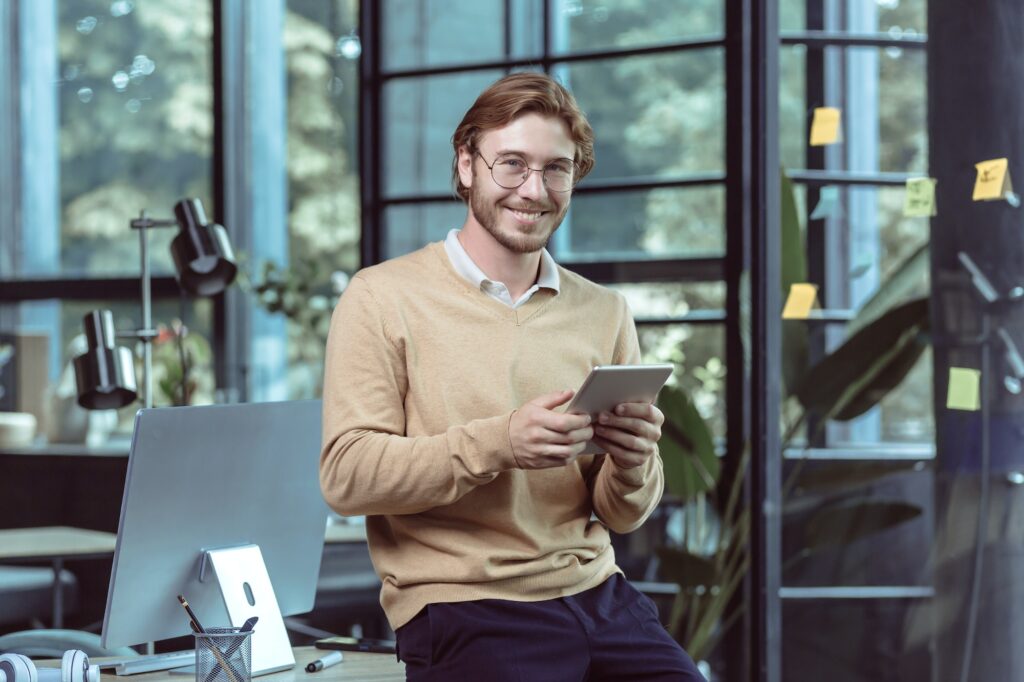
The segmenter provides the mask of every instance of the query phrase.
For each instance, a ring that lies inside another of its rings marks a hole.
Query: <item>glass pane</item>
[[[638,325],[639,340],[644,363],[671,362],[677,366],[671,381],[686,390],[716,438],[725,436],[725,363],[724,326],[715,324],[660,324],[656,325]]]
[[[715,49],[574,63],[557,66],[554,72],[573,92],[595,131],[596,164],[589,177],[597,179],[671,176],[695,172],[720,171],[724,169],[724,134],[725,119],[724,50]]]
[[[836,245],[826,254],[827,284],[823,306],[838,309],[857,309],[880,289],[896,269],[929,238],[929,221],[925,218],[906,218],[902,213],[905,192],[902,187],[847,187],[836,190],[838,199],[827,220],[807,220],[810,230],[824,231],[826,243]],[[854,420],[829,425],[829,443],[929,442],[934,438],[934,418],[932,412],[932,378],[930,352],[926,351],[901,384],[882,401],[881,406]],[[825,336],[829,351],[837,348],[846,336],[842,326],[827,327]],[[928,293],[929,279],[926,263],[916,280],[916,288],[907,295],[919,296]],[[803,215],[807,216],[806,189],[798,186],[798,204]]]
[[[724,249],[725,188],[721,186],[655,189],[648,191],[581,194],[573,199],[569,215],[552,239],[556,256],[563,261],[640,259],[644,258],[720,254]]]
[[[916,251],[929,239],[929,222],[927,218],[903,216],[905,193],[904,187],[881,187],[853,186],[832,188],[836,199],[833,205],[822,199],[823,193],[819,187],[812,193],[818,195],[814,206],[808,206],[808,188],[803,185],[795,185],[798,211],[811,230],[825,230],[827,243],[834,243],[839,247],[828,254],[829,281],[823,305],[830,308],[858,308]],[[927,268],[923,268],[918,282],[917,295],[927,292],[928,279]],[[820,219],[808,219],[815,210],[824,212]]]
[[[59,56],[56,103],[59,111],[59,167],[60,225],[24,225],[25,239],[41,244],[52,238],[59,242],[59,256],[47,262],[34,262],[32,274],[61,271],[89,275],[139,272],[137,237],[127,224],[145,208],[155,217],[171,217],[174,203],[184,197],[200,197],[212,215],[211,188],[213,119],[212,114],[212,14],[209,0],[172,0],[156,3],[109,2],[105,0],[59,0],[57,44],[35,44],[33,50],[55,50]],[[170,272],[172,265],[166,243],[174,236],[171,229],[152,234],[154,271]]]
[[[353,40],[358,21],[358,2],[354,0],[288,0],[283,40],[286,52],[288,99],[288,179],[290,256],[293,261],[315,261],[329,267],[326,271],[337,268],[353,271],[358,267],[360,226],[358,147],[358,123],[359,69],[358,54],[346,51],[346,41]]]
[[[927,0],[847,0],[844,5],[834,4],[825,7],[842,7],[842,13],[827,19],[829,23],[845,26],[847,30],[858,32],[873,32],[888,33],[894,37],[912,36],[926,33],[927,17]],[[822,12],[823,0],[780,0],[779,9],[780,30],[784,32],[802,31],[807,28],[807,8],[809,3],[816,12]]]
[[[431,242],[443,240],[450,229],[461,228],[465,221],[467,209],[462,202],[446,202],[442,203],[412,204],[388,207],[385,214],[384,258],[391,258],[411,252]]]
[[[384,0],[381,4],[383,49],[382,58],[384,70],[389,71],[537,56],[542,53],[540,21],[542,11],[540,0],[521,0],[513,3],[502,0],[480,0],[470,3],[453,0]],[[506,15],[510,21],[506,32]]]
[[[879,32],[887,32],[893,37],[900,37],[927,34],[927,0],[875,0],[878,10],[877,24]]]
[[[843,111],[843,145],[836,148],[838,168],[861,171],[928,173],[927,145],[926,53],[922,50],[859,48],[827,48],[829,58],[845,58],[847,65],[847,101]],[[808,132],[814,108],[820,104],[806,101],[805,71],[808,52],[804,46],[797,45],[782,48],[780,52],[780,155],[786,168],[805,168]]]
[[[807,0],[780,0],[779,7],[779,21],[780,31],[794,31],[803,30],[806,26],[806,10]]]
[[[878,113],[879,117],[879,169],[885,171],[906,172],[928,174],[928,151],[927,116],[928,102],[926,78],[926,52],[922,50],[902,50],[891,48],[881,51],[868,48],[850,49],[852,57],[867,52],[878,54],[879,73]]]
[[[383,145],[384,195],[391,196],[438,194],[454,194],[451,178],[453,157],[451,138],[462,117],[483,90],[503,75],[499,70],[484,71],[411,79],[399,79],[386,82],[383,91],[384,122]]]
[[[852,600],[811,600],[787,601],[783,603],[782,626],[786,634],[782,639],[782,678],[788,682],[818,682],[825,680],[888,682],[905,682],[937,679],[932,672],[932,649],[934,645],[930,634],[923,636],[919,628],[909,632],[907,628],[914,612],[930,613],[931,600],[881,599],[856,599]]]
[[[552,50],[555,54],[612,49],[624,49],[682,40],[695,37],[709,37],[724,34],[724,3],[720,0],[692,0],[686,3],[685,11],[680,11],[678,0],[657,0],[653,2],[636,3],[625,0],[555,0],[551,5],[551,22]]]
[[[932,496],[934,482],[930,460],[885,459],[887,452],[883,447],[872,450],[878,460],[848,461],[787,461],[782,477],[793,484],[783,519],[783,585],[790,587],[861,586],[913,586],[927,584],[929,580],[928,559],[934,525]],[[897,500],[909,506],[904,517],[893,508],[878,505]],[[886,551],[899,546],[900,552]]]
[[[29,338],[26,356],[31,357],[31,368],[14,390],[21,395],[14,399],[30,405],[38,424],[37,441],[83,443],[100,444],[110,435],[130,435],[135,412],[143,405],[143,364],[140,344],[131,338],[119,338],[116,343],[135,350],[135,367],[140,397],[138,401],[117,411],[117,418],[109,418],[101,411],[91,418],[76,403],[75,376],[71,361],[85,349],[82,319],[90,310],[107,309],[112,311],[117,331],[128,332],[141,327],[141,303],[133,300],[103,301],[59,301],[47,300],[0,306],[0,319],[5,320],[3,337],[13,334]],[[208,299],[186,299],[184,313],[187,334],[181,337],[190,369],[187,378],[189,404],[209,404],[217,400],[212,350],[212,302]],[[177,299],[158,299],[153,302],[153,323],[161,333],[153,345],[153,393],[155,406],[170,405],[181,390],[181,364],[175,331],[182,316],[181,301]]]
[[[802,45],[781,47],[779,59],[779,151],[782,164],[785,168],[805,168],[807,164],[806,160],[808,107],[806,100],[806,48]]]
[[[359,39],[357,35],[359,3],[355,0],[288,0],[283,36],[286,61],[288,97],[287,116],[289,268],[273,280],[276,286],[262,295],[279,301],[301,291],[302,300],[285,308],[287,343],[286,380],[290,399],[317,398],[321,395],[324,349],[331,310],[348,276],[359,267],[360,207],[358,155]]]
[[[725,282],[707,282],[695,283],[673,282],[667,283],[654,282],[650,283],[628,283],[606,285],[620,293],[626,298],[635,319],[680,316],[698,310],[712,310],[721,311],[725,305]]]

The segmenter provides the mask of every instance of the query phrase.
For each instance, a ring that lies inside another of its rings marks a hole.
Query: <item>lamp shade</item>
[[[85,353],[76,357],[73,362],[76,378],[78,404],[87,409],[116,409],[129,404],[137,398],[137,387],[132,354],[128,348],[114,346],[115,335],[112,314],[110,310],[93,310],[82,319],[88,347]]]
[[[210,296],[220,293],[233,281],[237,271],[233,252],[227,232],[223,226],[208,221],[200,199],[179,200],[174,209],[180,231],[170,244],[180,286],[193,296]]]

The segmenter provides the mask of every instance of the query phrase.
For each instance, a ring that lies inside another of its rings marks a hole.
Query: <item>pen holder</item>
[[[251,660],[251,640],[252,630],[243,631],[239,628],[210,628],[204,633],[195,633],[196,673],[195,682],[251,682],[252,673]]]

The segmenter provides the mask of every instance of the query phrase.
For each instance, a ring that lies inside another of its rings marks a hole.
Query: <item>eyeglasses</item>
[[[509,154],[498,156],[492,164],[488,164],[486,160],[478,151],[474,151],[489,169],[495,183],[506,189],[516,189],[525,183],[531,172],[537,172],[542,174],[543,183],[547,189],[557,192],[569,192],[573,187],[576,175],[576,164],[568,159],[560,159],[550,162],[542,169],[535,169],[528,166],[522,157]]]

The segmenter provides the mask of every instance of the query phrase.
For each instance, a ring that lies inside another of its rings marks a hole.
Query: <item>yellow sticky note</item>
[[[818,287],[814,284],[806,283],[798,283],[792,285],[782,314],[782,319],[807,319],[812,309],[818,307],[817,296]]]
[[[991,200],[1000,200],[1014,195],[1008,168],[1008,158],[1000,158],[976,163],[977,177],[972,197],[974,201]]]
[[[936,180],[932,178],[925,177],[907,179],[903,215],[910,217],[927,217],[936,215],[935,190]]]
[[[947,408],[961,410],[976,411],[980,410],[980,370],[966,368],[950,367],[947,400]]]
[[[840,109],[831,107],[821,107],[815,109],[811,127],[810,140],[810,146],[821,146],[836,143],[841,140],[841,131],[840,126],[841,114]]]

